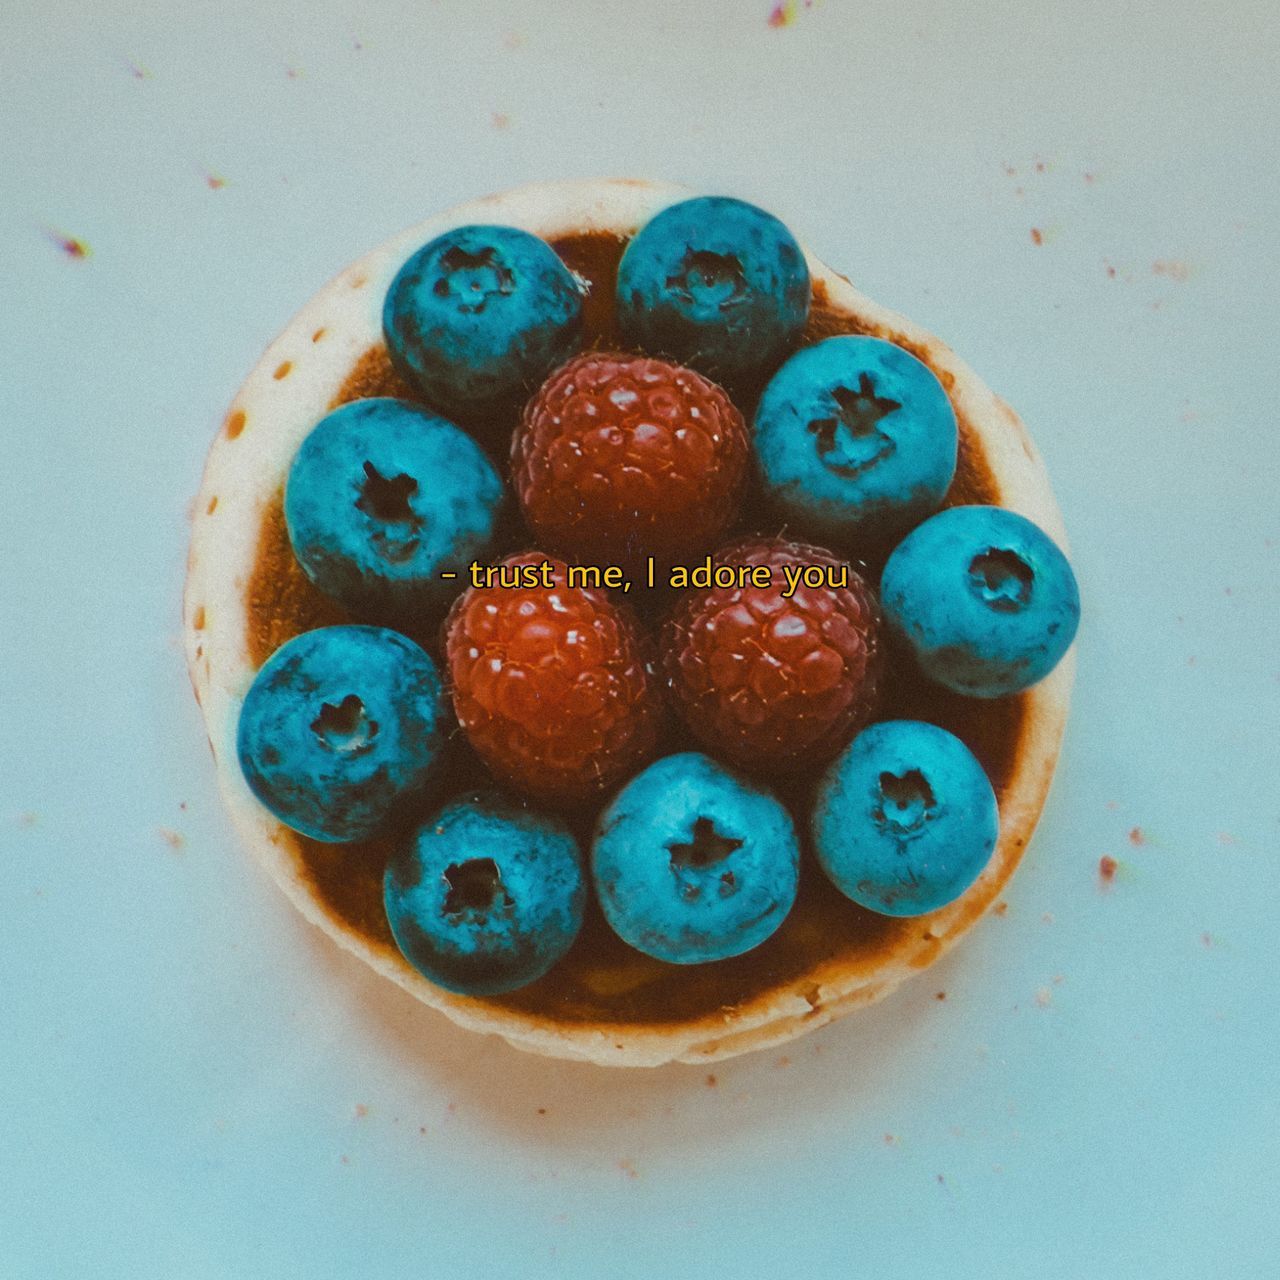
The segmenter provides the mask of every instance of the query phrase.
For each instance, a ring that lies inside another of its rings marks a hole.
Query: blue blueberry
[[[938,379],[926,365],[899,346],[875,337],[838,335],[806,348],[789,358],[765,388],[754,417],[754,441],[764,490],[798,533],[840,544],[867,535],[877,536],[899,534],[938,508],[951,484],[957,463],[958,430],[954,411]]]
[[[876,913],[897,917],[914,916],[937,910],[956,899],[975,881],[991,857],[998,837],[999,817],[994,792],[979,762],[960,740],[940,727],[916,721],[895,721],[876,724],[863,731],[830,766],[818,788],[812,822],[814,846],[819,863],[842,894]]]
[[[1069,648],[1078,626],[1080,605],[1076,580],[1066,557],[1053,541],[1031,521],[1011,511],[993,506],[962,506],[942,511],[916,528],[892,553],[882,574],[881,601],[887,622],[913,649],[925,674],[945,687],[969,696],[993,698],[1026,689],[1049,674]]]
[[[518,406],[552,369],[576,351],[581,343],[583,288],[546,242],[512,226],[468,225],[443,234],[419,249],[404,263],[387,292],[383,312],[384,337],[394,368],[437,409],[466,422]]]
[[[728,197],[698,197],[671,206],[654,216],[632,239],[619,264],[617,283],[617,317],[625,339],[648,353],[665,355],[730,384],[768,371],[785,353],[805,325],[810,301],[810,279],[804,256],[793,236],[779,220],[753,205]]]
[[[393,856],[384,875],[384,901],[389,924],[399,949],[416,969],[439,986],[464,995],[493,995],[523,987],[544,975],[569,949],[582,925],[586,891],[581,852],[567,826],[560,819],[530,811],[493,793],[455,800],[424,825]]]
[[[307,576],[323,591],[361,615],[391,620],[441,612],[460,588],[461,579],[442,579],[444,570],[465,574],[469,561],[485,558],[491,546],[503,496],[502,481],[477,443],[451,423],[404,401],[377,398],[352,402],[330,413],[311,431],[298,450],[287,477],[284,512],[292,548]]]
[[[681,753],[656,761],[631,781],[601,814],[592,851],[592,873],[606,921],[625,942],[650,956],[676,964],[700,963],[739,955],[759,945],[779,927],[794,903],[798,884],[798,846],[793,823],[785,808],[768,792],[697,753]]]
[[[367,838],[430,780],[443,754],[447,719],[440,678],[434,662],[418,645],[397,632],[370,626],[334,626],[303,633],[281,647],[260,669],[245,698],[238,722],[237,749],[242,771],[253,793],[282,823],[318,841],[341,842]]]

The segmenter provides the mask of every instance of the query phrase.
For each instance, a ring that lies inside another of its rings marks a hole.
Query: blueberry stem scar
[[[900,776],[889,772],[882,772],[879,777],[879,802],[872,814],[880,825],[889,825],[903,832],[919,829],[936,805],[936,798],[924,774],[919,769],[910,769]]]
[[[496,249],[488,246],[477,253],[469,252],[460,246],[454,245],[447,250],[440,261],[444,274],[435,282],[434,289],[437,296],[446,297],[451,293],[458,293],[464,300],[458,304],[459,311],[469,314],[477,314],[483,311],[491,297],[511,294],[516,286],[513,273],[497,259]]]
[[[357,695],[349,694],[338,704],[324,703],[319,714],[310,725],[311,730],[331,749],[344,752],[355,752],[368,747],[378,731],[379,725],[367,716],[364,705]]]
[[[741,300],[745,292],[746,282],[740,260],[733,254],[720,254],[705,250],[687,249],[681,262],[679,271],[666,279],[666,287],[687,304],[698,303],[713,304],[722,310]]]
[[[712,820],[705,817],[699,817],[694,821],[690,842],[673,842],[667,846],[671,856],[672,865],[699,868],[705,868],[721,861],[743,845],[743,841],[721,835],[716,829]]]
[[[1012,550],[990,547],[970,561],[969,574],[971,587],[987,605],[996,611],[1010,613],[1024,608],[1030,601],[1034,576],[1032,568]]]
[[[808,423],[808,430],[815,435],[820,459],[828,468],[842,475],[855,476],[893,449],[893,443],[877,426],[881,420],[901,408],[901,403],[875,394],[874,384],[869,374],[863,371],[860,375],[858,390],[839,385],[832,388],[831,395],[837,406],[837,415],[813,420]],[[854,458],[840,438],[842,426],[852,442],[864,441],[880,436],[880,446],[868,457]]]
[[[408,523],[416,527],[421,525],[421,520],[410,506],[410,498],[418,490],[418,482],[412,476],[402,473],[392,477],[383,477],[371,462],[366,460],[363,465],[366,478],[361,487],[361,495],[356,503],[358,509],[378,520],[389,523]]]
[[[443,909],[445,915],[456,915],[468,910],[483,913],[497,906],[511,907],[513,901],[503,885],[496,863],[490,858],[472,858],[460,863],[451,864],[445,869],[444,877],[449,886]]]

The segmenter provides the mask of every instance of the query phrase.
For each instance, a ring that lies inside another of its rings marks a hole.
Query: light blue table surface
[[[1278,20],[1272,4],[795,3],[770,22],[770,0],[689,4],[225,3],[215,6],[7,0],[0,67],[0,1277],[450,1277],[631,1276],[1266,1277],[1280,1275],[1277,941],[1280,701],[1280,416],[1277,409]],[[535,178],[595,174],[663,176],[763,203],[870,294],[942,334],[1026,419],[1049,465],[1070,531],[1085,603],[1073,717],[1054,792],[1002,916],[989,918],[949,958],[881,1005],[788,1047],[716,1067],[616,1073],[530,1058],[462,1032],[381,983],[304,924],[237,845],[221,806],[177,642],[188,503],[225,405],[266,342],[335,270],[402,227],[457,200]],[[1121,863],[1109,891],[1097,876],[1102,855]]]

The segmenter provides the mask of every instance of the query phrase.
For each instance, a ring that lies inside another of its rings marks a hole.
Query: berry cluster
[[[245,780],[278,819],[316,840],[355,841],[398,821],[406,831],[385,872],[385,905],[392,932],[408,961],[438,985],[470,995],[498,994],[538,979],[573,945],[590,884],[610,925],[629,945],[673,964],[713,962],[761,945],[793,906],[802,865],[796,819],[809,828],[817,865],[850,899],[890,916],[930,912],[965,892],[992,853],[998,828],[995,797],[978,761],[951,733],[917,721],[870,724],[887,671],[882,631],[887,623],[931,680],[974,698],[1004,697],[1047,675],[1072,641],[1080,604],[1063,553],[1031,522],[993,507],[940,508],[957,466],[956,416],[933,372],[903,349],[875,338],[834,338],[799,348],[811,289],[804,254],[781,222],[742,201],[702,197],[661,211],[630,241],[617,272],[618,330],[635,351],[582,351],[582,287],[545,242],[513,227],[461,226],[410,256],[387,291],[382,326],[393,366],[422,401],[363,400],[327,415],[302,444],[286,478],[285,515],[293,550],[309,578],[365,624],[309,631],[282,647],[261,670],[243,704],[238,745]],[[570,565],[669,566],[709,555],[717,566],[767,568],[769,584],[746,577],[683,592],[657,616],[615,591],[569,583]],[[475,785],[440,799],[450,716],[479,762]],[[778,774],[822,774],[812,807],[790,810],[768,788]],[[853,566],[861,546],[898,540],[877,594]],[[821,546],[746,527],[744,495],[754,485],[771,522]],[[508,492],[515,497],[529,540],[502,558]],[[582,855],[572,820],[599,808],[589,859]],[[410,639],[439,625],[441,662]],[[750,428],[733,397],[762,388]],[[498,561],[493,578],[460,587],[486,556]]]

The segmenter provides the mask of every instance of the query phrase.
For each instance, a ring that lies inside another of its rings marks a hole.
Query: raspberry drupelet
[[[769,566],[773,580],[771,586],[714,587],[687,593],[664,626],[661,641],[663,672],[673,703],[693,735],[718,755],[750,770],[791,770],[824,760],[846,744],[871,715],[881,663],[880,610],[871,589],[847,562],[820,548],[780,539],[746,539],[715,555],[716,564]],[[784,569],[810,566],[848,573],[846,587],[798,585],[788,599]]]
[[[657,742],[661,706],[644,639],[627,612],[615,605],[603,590],[566,586],[566,564],[533,551],[504,559],[503,566],[550,563],[553,586],[510,589],[499,586],[471,587],[456,601],[446,622],[445,649],[455,714],[471,745],[497,778],[529,796],[560,803],[585,799],[617,784],[647,758]]]
[[[648,555],[665,565],[709,550],[733,520],[745,483],[750,451],[749,436],[742,415],[719,387],[691,369],[649,357],[592,351],[574,359],[552,374],[527,406],[512,446],[513,484],[528,524],[539,543],[573,559],[619,564],[635,573]]]

